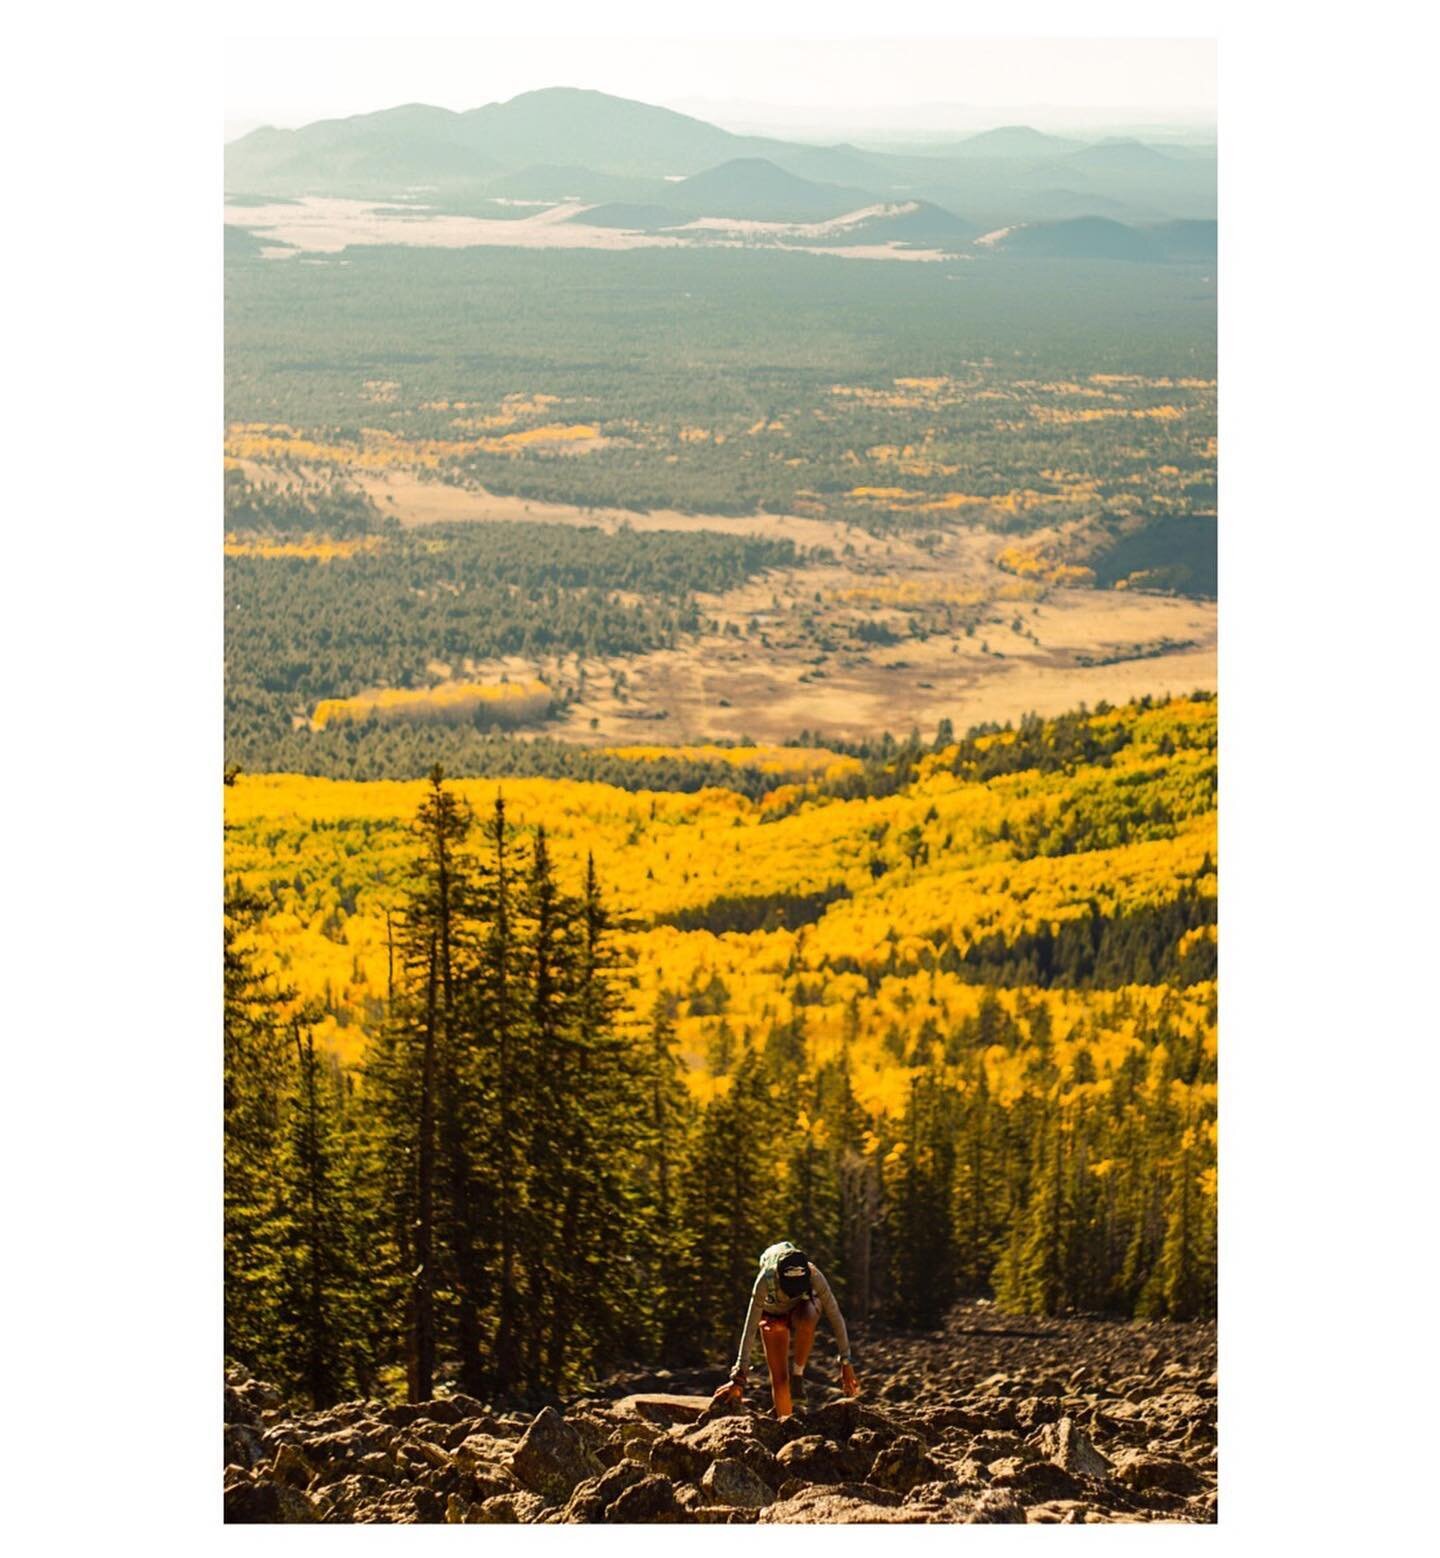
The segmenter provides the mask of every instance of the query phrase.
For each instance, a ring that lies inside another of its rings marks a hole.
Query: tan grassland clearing
[[[282,204],[225,207],[225,223],[251,231],[267,243],[260,257],[279,261],[302,256],[337,255],[350,246],[493,247],[622,251],[643,248],[752,246],[761,235],[731,224],[660,231],[638,231],[594,225],[574,219],[593,207],[580,201],[555,204],[520,218],[488,218],[437,212],[421,205],[405,206],[338,197],[309,196]],[[763,223],[767,245],[841,258],[878,260],[937,261],[948,257],[939,250],[904,249],[893,243],[817,246],[788,241],[789,226]],[[805,227],[793,227],[796,236],[804,236]]]
[[[785,515],[721,516],[581,507],[468,490],[402,470],[359,473],[352,479],[402,525],[520,521],[642,531],[702,531],[788,539],[807,551],[828,549],[831,560],[769,572],[726,594],[698,597],[705,630],[673,649],[583,661],[574,655],[465,662],[444,672],[481,680],[534,678],[571,702],[544,730],[578,743],[611,746],[695,743],[716,740],[785,741],[805,729],[841,741],[918,728],[928,740],[942,718],[962,731],[974,723],[1016,720],[1028,711],[1054,715],[1076,705],[1216,687],[1216,604],[1134,591],[1050,587],[997,566],[1015,538],[975,525],[936,524],[923,545],[909,535],[876,536],[840,521]],[[242,461],[251,479],[282,480],[285,473]],[[1032,534],[1037,545],[1053,533]]]

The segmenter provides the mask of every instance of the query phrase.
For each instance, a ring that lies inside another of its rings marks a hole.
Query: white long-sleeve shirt
[[[787,1314],[806,1300],[806,1294],[791,1298],[779,1292],[769,1296],[763,1270],[756,1278],[741,1333],[735,1368],[746,1369],[758,1339],[762,1313]],[[850,1353],[847,1329],[837,1302],[825,1276],[812,1261],[808,1267],[812,1288],[836,1339],[841,1361],[848,1361]]]

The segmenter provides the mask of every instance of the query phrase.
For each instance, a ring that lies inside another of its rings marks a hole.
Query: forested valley
[[[933,1325],[957,1297],[987,1295],[1014,1312],[1194,1317],[1213,1313],[1215,1270],[1214,704],[1201,697],[984,730],[926,751],[882,746],[834,774],[751,797],[731,788],[686,795],[539,779],[346,786],[242,773],[228,789],[225,1020],[227,1353],[318,1406],[355,1394],[426,1399],[441,1380],[485,1399],[562,1392],[621,1362],[680,1365],[722,1360],[731,1348],[758,1249],[785,1234],[825,1268],[853,1324]]]

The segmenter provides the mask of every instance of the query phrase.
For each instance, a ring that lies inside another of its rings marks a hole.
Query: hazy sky
[[[663,105],[739,126],[887,127],[904,130],[970,128],[1013,119],[1020,109],[1031,122],[1058,122],[1057,110],[1079,111],[1080,119],[1191,120],[1212,117],[1216,98],[1214,39],[865,39],[838,41],[594,38],[231,38],[226,48],[226,134],[264,123],[288,126],[417,101],[461,110],[553,85],[588,87]]]

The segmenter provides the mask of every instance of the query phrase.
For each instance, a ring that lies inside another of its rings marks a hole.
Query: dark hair
[[[811,1290],[810,1263],[808,1257],[801,1250],[795,1249],[785,1253],[780,1259],[777,1269],[777,1281],[782,1292],[789,1297],[800,1297],[808,1294]]]

